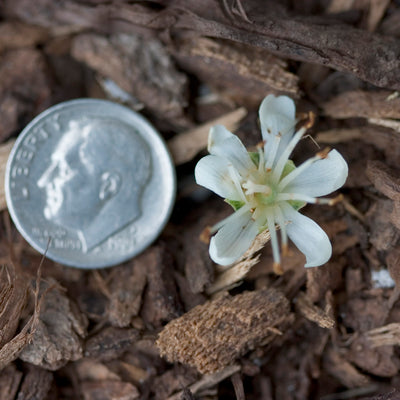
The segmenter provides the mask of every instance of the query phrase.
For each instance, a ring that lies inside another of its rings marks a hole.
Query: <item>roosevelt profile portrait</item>
[[[83,118],[77,121],[71,121],[51,154],[50,162],[37,182],[38,187],[44,191],[45,196],[44,217],[55,224],[75,231],[80,239],[83,251],[87,252],[103,242],[109,237],[140,217],[142,210],[142,195],[151,174],[151,155],[147,144],[132,127],[122,122],[105,118],[93,120]]]

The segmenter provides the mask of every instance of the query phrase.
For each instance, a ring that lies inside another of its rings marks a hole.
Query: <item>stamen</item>
[[[211,236],[211,227],[207,226],[208,227],[204,228],[199,237],[200,241],[201,241],[206,244],[209,244]]]
[[[280,178],[284,168],[288,160],[290,155],[297,144],[306,131],[306,127],[303,127],[297,131],[290,141],[288,145],[279,158],[277,163],[276,166],[273,171],[272,178],[273,182],[276,183],[278,182]]]
[[[279,206],[276,206],[274,210],[275,212],[276,221],[280,228],[281,234],[282,253],[283,255],[287,255],[288,251],[288,240],[285,220],[282,212]]]
[[[272,192],[271,188],[267,185],[265,185],[257,184],[250,180],[247,180],[242,186],[245,190],[245,195],[250,195],[256,193],[262,193],[268,195]]]
[[[264,152],[262,147],[261,146],[257,146],[259,156],[259,160],[258,171],[261,172],[264,170],[265,159],[264,158]],[[263,142],[262,142],[263,144],[265,143]]]
[[[278,186],[278,192],[280,192],[290,183],[298,176],[302,173],[310,166],[315,162],[322,159],[325,159],[330,151],[330,148],[327,148],[319,152],[313,157],[309,159],[292,171],[286,176],[281,180]]]
[[[320,203],[321,199],[298,193],[279,193],[276,198],[276,202],[283,201],[302,201],[313,204]]]
[[[303,201],[308,203],[317,204],[321,204],[334,205],[343,200],[343,195],[338,195],[337,197],[333,198],[322,198],[312,197],[304,194],[298,193],[281,193],[276,196],[276,201]]]
[[[313,126],[315,120],[315,116],[311,111],[308,115],[309,120],[305,124],[305,125],[298,130],[294,135],[290,141],[288,145],[279,158],[275,168],[273,172],[272,179],[274,183],[278,183],[284,168],[286,164],[289,159],[291,153],[299,141],[307,130],[308,129]]]
[[[240,208],[232,214],[230,215],[213,226],[209,228],[209,234],[211,235],[218,231],[221,227],[233,220],[239,216],[246,213],[246,212],[250,211],[251,207],[249,204],[245,204]]]
[[[274,140],[270,149],[266,162],[265,167],[267,170],[272,168],[274,162],[276,157],[277,151],[278,150],[282,135],[279,132],[274,138]]]
[[[272,250],[273,254],[274,264],[280,264],[280,257],[279,246],[276,232],[274,216],[272,212],[268,212],[266,216],[267,218],[268,229],[270,233],[271,239]]]
[[[231,165],[228,166],[228,171],[231,178],[242,200],[242,201],[247,202],[247,200],[244,193],[240,183],[240,179],[237,172],[233,166]]]

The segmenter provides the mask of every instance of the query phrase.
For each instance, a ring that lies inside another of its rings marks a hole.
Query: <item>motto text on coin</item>
[[[145,249],[159,234],[168,220],[174,201],[176,184],[174,167],[164,142],[152,126],[140,115],[118,104],[103,100],[89,99],[80,99],[62,103],[47,110],[34,119],[21,133],[14,146],[7,164],[5,187],[7,204],[12,218],[19,231],[32,246],[43,254],[50,239],[47,257],[67,265],[85,268],[98,268],[117,264],[134,256]]]

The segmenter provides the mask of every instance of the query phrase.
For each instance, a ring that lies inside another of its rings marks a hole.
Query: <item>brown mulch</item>
[[[0,176],[3,172],[12,141],[33,117],[55,103],[79,97],[108,98],[140,111],[154,124],[167,141],[177,166],[178,194],[172,217],[159,239],[143,253],[125,264],[102,270],[86,271],[63,266],[43,258],[24,241],[10,221],[0,187],[0,400],[76,400],[193,399],[338,400],[343,399],[400,400],[400,142],[400,3],[395,0],[302,0],[298,1],[226,0],[59,0],[3,0],[0,4]],[[324,228],[333,243],[333,258],[323,267],[304,270],[304,257],[292,245],[290,255],[283,259],[283,275],[274,275],[268,236],[260,237],[250,252],[229,271],[222,271],[210,261],[207,246],[199,238],[203,229],[231,213],[228,204],[194,183],[193,169],[205,150],[209,126],[218,122],[235,131],[249,148],[261,140],[256,113],[261,100],[269,93],[287,95],[295,99],[299,113],[311,111],[318,116],[314,126],[295,151],[294,160],[300,162],[325,146],[337,148],[349,163],[349,177],[341,192],[345,199],[334,206],[309,206],[303,211]],[[123,101],[108,88],[110,80],[126,92]]]

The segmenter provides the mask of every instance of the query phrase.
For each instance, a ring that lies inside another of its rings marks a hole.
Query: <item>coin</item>
[[[18,230],[33,247],[43,254],[48,246],[46,254],[49,258],[66,265],[83,268],[98,268],[118,264],[138,254],[151,244],[160,233],[169,218],[174,202],[176,187],[175,169],[165,143],[155,129],[140,115],[125,107],[105,100],[89,99],[79,99],[61,103],[50,108],[35,118],[20,134],[12,150],[7,164],[5,186],[7,204],[11,216]]]

